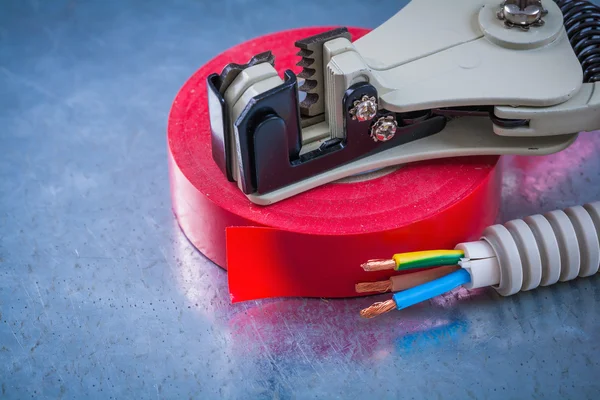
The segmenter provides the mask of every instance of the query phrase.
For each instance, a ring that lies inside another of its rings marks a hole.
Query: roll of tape
[[[308,28],[287,31],[260,37],[227,50],[203,66],[184,84],[173,104],[168,123],[168,149],[173,209],[182,230],[195,247],[216,264],[228,270],[231,297],[233,302],[275,296],[340,297],[356,296],[353,285],[357,282],[384,279],[394,272],[364,272],[360,267],[361,263],[371,258],[389,258],[393,253],[440,248],[452,248],[458,243],[478,239],[484,228],[494,223],[498,211],[500,180],[497,165],[498,157],[470,157],[416,163],[403,166],[386,174],[375,174],[373,179],[360,179],[344,183],[332,183],[266,207],[255,205],[247,199],[234,183],[228,182],[212,159],[210,125],[207,106],[206,77],[231,62],[243,63],[259,52],[272,50],[276,58],[276,67],[280,73],[288,68],[299,74],[294,41],[332,28]],[[364,29],[350,28],[354,40],[368,32]]]

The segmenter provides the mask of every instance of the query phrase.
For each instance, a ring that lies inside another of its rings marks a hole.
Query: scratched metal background
[[[378,298],[335,300],[278,299],[229,305],[225,272],[211,264],[186,241],[171,214],[166,159],[165,136],[167,114],[177,90],[198,67],[224,49],[261,34],[294,27],[333,24],[376,27],[405,2],[310,0],[295,3],[271,1],[33,1],[5,0],[0,3],[0,397],[10,399],[41,398],[368,398],[599,398],[600,278],[583,279],[503,299],[489,290],[459,291],[403,312],[366,322],[356,312]],[[540,158],[506,157],[502,213],[502,220],[600,199],[600,134],[583,134],[573,147],[557,155]]]

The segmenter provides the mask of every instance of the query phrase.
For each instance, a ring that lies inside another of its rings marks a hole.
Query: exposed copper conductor
[[[370,260],[365,263],[361,264],[361,267],[366,271],[370,271],[391,270],[396,267],[396,262],[392,259],[376,259],[374,260]]]
[[[369,319],[390,311],[396,308],[396,303],[392,300],[388,300],[383,302],[377,302],[372,305],[371,306],[360,311],[361,317]]]
[[[388,279],[388,280],[383,281],[371,282],[367,282],[359,283],[355,285],[355,291],[358,293],[381,292],[386,292],[392,290],[392,281]]]

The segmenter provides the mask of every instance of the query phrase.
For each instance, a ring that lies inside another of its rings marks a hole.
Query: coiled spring
[[[593,82],[600,81],[600,7],[588,1],[582,0],[555,0],[563,14],[565,28],[572,47],[582,66],[584,77],[584,82]]]

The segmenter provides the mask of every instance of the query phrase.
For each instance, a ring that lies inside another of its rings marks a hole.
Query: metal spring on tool
[[[579,60],[582,67],[584,76],[583,82],[593,82],[600,81],[600,7],[588,1],[582,0],[554,0],[563,13],[564,25],[572,47]]]

